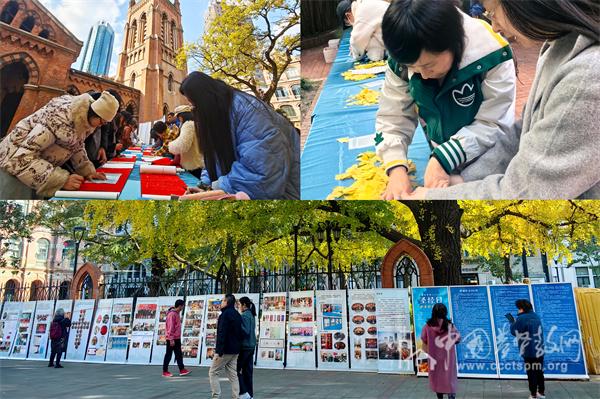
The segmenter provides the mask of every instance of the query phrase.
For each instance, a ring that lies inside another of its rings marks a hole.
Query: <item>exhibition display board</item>
[[[74,305],[71,322],[66,360],[75,360],[80,361],[84,360],[91,326],[93,318],[95,305],[95,299],[87,299],[83,300],[77,300]]]
[[[377,316],[376,314],[377,310],[375,290],[369,289],[361,290],[348,290],[349,312],[349,329],[351,365],[351,370],[378,371],[378,361],[377,328],[376,324]]]
[[[316,296],[318,335],[318,368],[326,370],[341,370],[349,368],[348,355],[348,333],[346,292],[338,290],[326,290],[322,291],[317,291]]]
[[[29,344],[36,305],[36,301],[32,301],[28,302],[24,302],[21,311],[19,318],[15,337],[10,354],[10,358],[19,358],[24,359],[27,355],[27,349]]]
[[[91,331],[85,358],[86,361],[95,362],[103,362],[105,359],[108,343],[108,339],[110,326],[110,320],[113,303],[113,299],[99,299]]]
[[[191,296],[187,297],[182,325],[182,333],[181,338],[184,363],[188,360],[192,360],[191,365],[198,365],[200,362],[200,353],[202,333],[204,318],[206,299],[206,295],[199,295],[197,296]]]
[[[21,310],[24,304],[23,302],[5,302],[2,312],[2,316],[0,319],[0,358],[6,358],[8,357],[17,332]]]
[[[121,363],[126,362],[127,358],[128,338],[130,331],[133,307],[133,298],[115,298],[113,302],[112,310],[110,318],[111,322],[106,357],[106,362]]]
[[[287,297],[285,292],[280,293],[267,293],[263,294],[260,317],[260,331],[258,343],[258,348],[257,367],[274,368],[284,368],[284,362],[285,341],[286,327],[286,307]]]
[[[153,339],[158,316],[157,312],[158,306],[158,297],[138,297],[135,308],[132,327],[130,349],[129,347],[128,363],[133,363],[140,364],[149,363],[151,355]]]
[[[62,300],[57,300],[55,306],[55,313],[59,309],[63,309],[64,313],[64,317],[72,320],[72,316],[73,300],[69,299]],[[62,357],[64,359],[66,359],[66,352],[63,352]],[[48,358],[51,351],[52,350],[48,350],[47,353],[46,358]],[[67,343],[71,339],[69,335]],[[55,315],[54,313],[51,318],[53,319]],[[65,349],[68,351],[68,344]],[[70,328],[69,331],[70,333]]]
[[[45,359],[48,348],[50,326],[53,318],[54,308],[54,300],[47,300],[45,301],[38,301],[36,307],[28,354],[28,359],[36,359],[41,360]]]
[[[412,332],[410,322],[410,302],[408,289],[379,289],[375,292],[377,309],[376,310],[377,318],[373,326],[377,325],[378,359],[378,371],[388,373],[398,373],[413,374],[412,346]],[[367,323],[369,323],[369,316],[367,316]]]
[[[583,350],[581,330],[572,285],[567,283],[552,283],[548,284],[532,284],[531,289],[534,309],[541,319],[544,331],[545,346],[544,363],[544,374],[550,378],[588,378],[585,356]]]
[[[443,303],[449,310],[448,293],[448,287],[415,287],[411,289],[413,309],[413,324],[415,333],[416,349],[415,358],[417,366],[417,376],[428,376],[429,364],[428,357],[426,353],[422,351],[423,345],[421,338],[422,330],[427,321],[431,316],[433,306],[437,303]]]
[[[315,369],[315,332],[316,328],[314,314],[314,291],[309,291],[289,292],[289,299],[288,334],[287,351],[286,368],[310,370]]]
[[[456,346],[458,376],[463,376],[483,378],[497,378],[497,362],[492,319],[487,286],[450,286],[450,296],[452,320],[458,330],[462,334],[460,344]]]
[[[521,378],[526,378],[526,374],[523,365],[523,360],[519,352],[519,348],[516,337],[513,336],[510,331],[510,324],[505,315],[510,313],[516,316],[517,310],[515,304],[516,300],[523,299],[531,300],[529,289],[529,285],[497,285],[489,287],[492,307],[493,322],[498,360],[498,372],[500,377]]]

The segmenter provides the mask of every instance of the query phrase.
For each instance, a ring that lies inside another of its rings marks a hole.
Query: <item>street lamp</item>
[[[75,250],[75,256],[73,268],[73,275],[72,284],[74,284],[74,280],[76,272],[78,257],[79,247],[84,237],[86,231],[85,227],[81,226],[76,226],[74,227],[73,228],[73,237],[75,241],[76,245]]]

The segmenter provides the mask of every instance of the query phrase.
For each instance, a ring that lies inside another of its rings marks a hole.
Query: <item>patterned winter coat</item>
[[[41,197],[50,197],[65,185],[70,173],[60,167],[70,159],[76,173],[84,177],[95,172],[94,166],[89,160],[85,151],[84,142],[87,136],[93,132],[94,128],[89,124],[87,116],[90,105],[94,100],[88,93],[78,96],[65,95],[54,99],[33,114],[20,121],[15,127],[0,143],[0,169],[16,178],[25,185],[35,190],[37,195]],[[5,188],[0,187],[0,198],[2,192]]]

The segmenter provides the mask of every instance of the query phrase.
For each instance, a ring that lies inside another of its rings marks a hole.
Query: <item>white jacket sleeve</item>
[[[515,106],[516,84],[515,66],[512,59],[497,66],[489,71],[481,85],[483,100],[473,122],[469,125],[462,128],[447,141],[434,149],[433,153],[449,174],[458,167],[475,159],[491,148],[498,141],[509,132],[515,121]],[[454,158],[450,154],[458,155],[458,160]]]
[[[389,4],[383,1],[365,1],[358,1],[353,3],[353,8],[354,22],[350,39],[350,50],[351,54],[354,59],[360,59],[367,53],[371,51],[378,54],[369,54],[369,58],[373,60],[379,60],[383,59],[384,51],[385,50],[381,44],[382,38],[375,39],[374,36],[381,33],[380,27],[382,22],[383,16]]]
[[[386,171],[393,167],[400,165],[408,165],[407,154],[408,147],[411,143],[418,121],[418,117],[413,99],[409,92],[409,83],[396,75],[388,65],[376,117],[376,153],[382,159]]]

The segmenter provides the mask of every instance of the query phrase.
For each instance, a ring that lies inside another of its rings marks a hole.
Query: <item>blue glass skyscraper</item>
[[[81,71],[100,76],[109,74],[110,64],[114,41],[114,29],[105,21],[98,21],[90,30],[87,41],[85,45],[83,61],[82,60]]]

